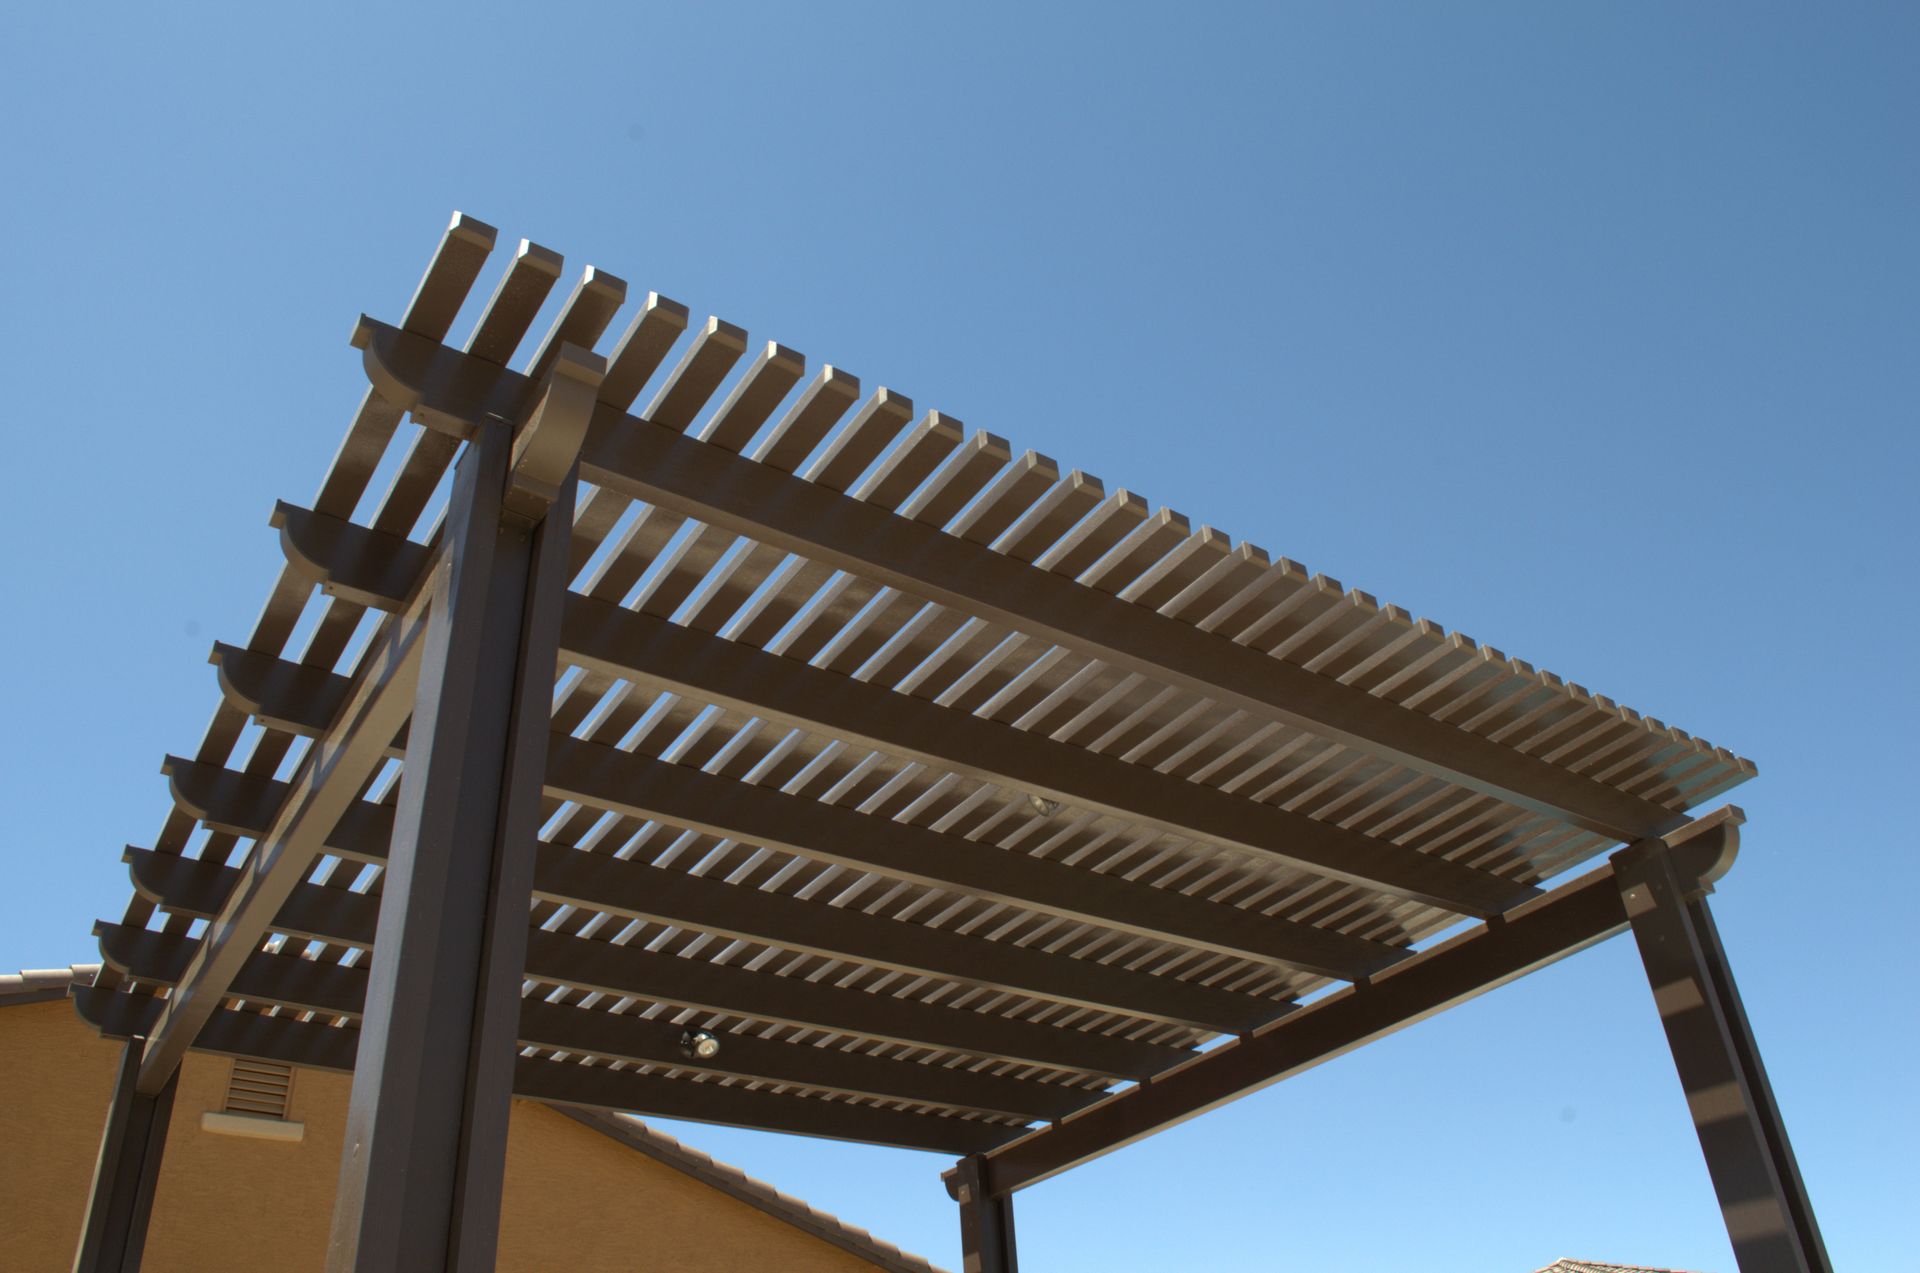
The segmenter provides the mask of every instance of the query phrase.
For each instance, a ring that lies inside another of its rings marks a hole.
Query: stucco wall
[[[498,1269],[512,1273],[565,1270],[569,1273],[849,1273],[875,1266],[537,1104],[516,1102],[512,1118]],[[300,1144],[245,1139],[201,1130],[200,1115],[222,1107],[230,1063],[195,1053],[182,1070],[144,1265],[151,1273],[321,1273],[350,1081],[344,1076],[304,1070],[296,1074],[290,1116],[307,1127]],[[0,1006],[0,1269],[8,1273],[62,1273],[70,1267],[120,1045],[100,1039],[81,1023],[68,1003]]]

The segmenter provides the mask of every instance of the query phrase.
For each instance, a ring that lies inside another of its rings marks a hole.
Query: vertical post
[[[944,1177],[949,1194],[959,1203],[963,1254],[962,1273],[1018,1273],[1017,1248],[1011,1196],[994,1196],[989,1192],[986,1178],[987,1162],[982,1156],[975,1155],[961,1159]]]
[[[1831,1266],[1777,1105],[1706,900],[1707,887],[1685,883],[1668,851],[1627,852],[1616,857],[1625,903],[1740,1269],[1746,1273],[1831,1273]]]
[[[136,1086],[146,1039],[135,1036],[125,1046],[101,1140],[89,1205],[73,1265],[74,1273],[137,1273],[142,1259],[144,1242],[162,1159],[178,1076],[177,1070],[156,1095],[141,1095]]]
[[[577,475],[574,461],[599,374],[593,355],[566,347],[532,417],[513,435],[502,421],[482,422],[458,464],[442,540],[389,855],[349,1110],[327,1267],[330,1273],[476,1273],[494,1269],[532,878]]]

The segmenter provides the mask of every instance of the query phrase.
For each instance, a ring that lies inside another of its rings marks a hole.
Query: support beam
[[[986,1193],[1005,1196],[1327,1061],[1588,947],[1627,928],[1627,918],[1612,867],[1604,867],[1451,940],[1408,959],[1370,981],[1335,992],[1266,1027],[1195,1058],[1145,1083],[989,1153],[982,1165]]]
[[[74,1273],[136,1273],[141,1266],[145,1237],[162,1160],[177,1082],[177,1071],[152,1095],[141,1093],[137,1083],[145,1038],[133,1037],[126,1042],[102,1134],[89,1201],[73,1266]]]
[[[963,1260],[961,1273],[1017,1273],[1018,1263],[1012,1197],[992,1194],[985,1189],[985,1160],[978,1155],[963,1159],[942,1176],[950,1195],[959,1205]]]
[[[1653,844],[1639,844],[1614,855],[1624,901],[1741,1273],[1831,1273],[1832,1267],[1778,1107],[1706,899],[1713,880],[1689,877],[1672,854]],[[1731,845],[1720,856],[1731,862]]]
[[[574,480],[545,483],[556,460],[546,445],[593,397],[576,391],[598,372],[571,346],[561,349],[533,415],[514,437],[503,423],[479,431],[458,463],[442,538],[443,558],[424,591],[431,603],[383,891],[328,1253],[328,1273],[489,1270],[494,1264],[532,867],[557,636],[554,614],[564,587]],[[514,464],[532,454],[537,472],[530,483]],[[542,433],[530,453],[523,444],[536,428]]]

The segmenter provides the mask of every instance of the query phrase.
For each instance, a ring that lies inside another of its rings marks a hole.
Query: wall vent
[[[288,1116],[293,1078],[292,1066],[250,1059],[237,1059],[233,1062],[224,1109],[226,1113],[244,1114],[285,1120]]]

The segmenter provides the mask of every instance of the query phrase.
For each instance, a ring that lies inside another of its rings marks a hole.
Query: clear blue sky
[[[208,644],[245,637],[280,557],[266,520],[275,498],[309,499],[365,383],[346,336],[358,312],[394,319],[455,207],[864,376],[1299,560],[1758,760],[1744,854],[1715,905],[1838,1266],[1911,1267],[1915,1137],[1914,834],[1916,351],[1920,330],[1920,7],[1614,4],[1221,6],[618,5],[412,14],[372,7],[9,5],[0,16],[0,225],[8,251],[0,331],[9,394],[4,721],[0,737],[0,969],[92,960],[89,923],[124,906],[123,842],[148,843],[167,805],[159,758],[195,746],[215,699]],[[1104,1269],[1529,1270],[1560,1254],[1729,1271],[1731,1256],[1634,952],[1618,941],[1401,1036],[1019,1196],[1024,1265],[1033,1273]],[[957,1262],[954,1220],[932,1157],[695,1128],[688,1139],[938,1261]]]

